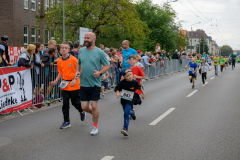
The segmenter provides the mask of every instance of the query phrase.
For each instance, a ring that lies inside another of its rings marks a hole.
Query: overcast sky
[[[211,36],[213,40],[216,40],[217,44],[221,46],[226,44],[232,46],[233,50],[237,49],[240,50],[240,0],[179,0],[176,2],[172,2],[170,3],[172,7],[177,13],[177,17],[176,21],[181,21],[179,20],[186,21],[182,23],[183,30],[191,31],[191,25],[195,23],[201,22],[200,24],[196,24],[192,26],[193,30],[199,29],[203,29],[207,34],[207,35]],[[152,0],[153,3],[162,5],[165,2],[169,2],[174,0]]]

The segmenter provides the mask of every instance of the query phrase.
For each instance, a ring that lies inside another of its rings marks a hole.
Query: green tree
[[[165,3],[164,4],[163,6],[158,6],[160,5],[153,4],[151,0],[141,0],[136,3],[136,9],[139,15],[141,20],[147,24],[151,32],[148,36],[146,41],[144,43],[144,47],[145,45],[147,50],[154,50],[156,45],[156,43],[160,43],[162,49],[169,50],[173,50],[180,47],[180,43],[178,45],[178,40],[180,42],[178,32],[179,28],[175,22],[174,21],[175,16],[176,18],[176,14],[169,4]]]
[[[147,25],[139,19],[138,15],[133,4],[128,0],[90,0],[76,1],[66,0],[65,3],[65,18],[66,36],[66,40],[70,40],[75,41],[79,39],[79,27],[91,28],[98,38],[106,38],[110,39],[114,42],[114,37],[117,37],[119,41],[127,37],[131,42],[131,44],[135,44],[138,41],[144,40],[149,31]],[[63,25],[62,18],[63,8],[63,4],[64,3],[60,2],[55,4],[46,11],[45,16],[45,23],[47,27],[50,31],[55,33],[54,37],[58,42],[62,42],[62,35]]]
[[[220,50],[221,50],[221,55],[224,56],[228,56],[233,53],[233,49],[229,46],[227,45],[223,45]]]
[[[208,54],[210,53],[208,52],[209,50],[206,40],[205,41],[203,36],[200,40],[200,54],[203,54],[204,51],[205,53]],[[196,52],[199,52],[199,45],[198,43],[196,50]],[[203,49],[203,43],[204,43],[204,50]],[[203,41],[204,41],[204,42],[203,42]]]
[[[240,55],[240,51],[239,50],[236,54],[236,55]]]

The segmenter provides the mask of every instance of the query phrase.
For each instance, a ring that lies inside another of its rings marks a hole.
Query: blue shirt
[[[137,55],[138,54],[136,50],[132,48],[127,49],[129,50],[123,49],[122,53],[123,59],[123,65],[122,70],[125,69],[129,69],[131,66],[128,62],[130,54],[131,55]]]
[[[207,62],[207,54],[201,56],[204,57]]]
[[[194,70],[195,71],[197,67],[198,67],[196,63],[189,62],[189,72],[187,73],[192,74],[193,74]],[[195,75],[196,73],[197,72],[194,73]]]

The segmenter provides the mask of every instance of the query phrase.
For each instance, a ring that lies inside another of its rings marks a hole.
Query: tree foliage
[[[206,39],[205,41],[203,36],[200,40],[200,54],[204,54],[202,53],[205,52],[207,54],[209,54],[209,49],[207,43]],[[199,45],[198,43],[196,50],[196,52],[199,52]],[[204,51],[203,49],[203,42],[204,44]]]
[[[186,35],[181,35],[178,31],[180,28],[180,24],[176,24],[174,21],[176,14],[169,4],[165,3],[161,6],[153,4],[151,0],[141,0],[135,3],[130,0],[65,0],[65,16],[66,40],[77,41],[79,40],[79,27],[91,28],[97,37],[96,45],[101,43],[109,47],[120,47],[122,40],[127,39],[130,41],[130,46],[137,49],[146,50],[154,50],[156,43],[160,43],[162,49],[172,51],[188,44]],[[45,23],[49,31],[53,33],[54,31],[54,37],[59,43],[62,42],[63,22],[63,5],[62,1],[59,2],[55,1],[54,5],[49,7],[49,8],[45,13]]]
[[[223,45],[221,48],[221,55],[224,56],[228,56],[232,54],[233,53],[233,49],[229,46],[227,45]]]
[[[146,35],[149,31],[146,24],[140,20],[138,16],[134,6],[130,1],[126,0],[82,0],[84,1],[76,0],[71,1],[65,1],[65,17],[66,35],[66,39],[75,41],[78,40],[79,34],[79,27],[91,28],[97,37],[105,37],[112,38],[121,36],[130,38],[132,40],[137,41],[145,38]],[[51,32],[55,32],[55,39],[62,41],[63,23],[63,3],[59,2],[51,7],[47,12],[46,10],[45,22]]]

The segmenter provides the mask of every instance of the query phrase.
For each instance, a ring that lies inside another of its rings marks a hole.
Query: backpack
[[[42,107],[42,103],[44,99],[43,96],[44,95],[39,94],[35,97],[34,97],[33,101],[33,105],[37,107],[37,108],[41,108]]]

